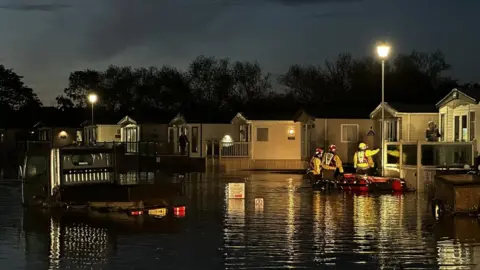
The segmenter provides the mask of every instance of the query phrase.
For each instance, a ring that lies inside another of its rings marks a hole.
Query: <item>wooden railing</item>
[[[249,157],[250,155],[250,143],[248,142],[221,142],[219,143],[220,147],[219,150],[221,159],[222,158],[231,157]]]

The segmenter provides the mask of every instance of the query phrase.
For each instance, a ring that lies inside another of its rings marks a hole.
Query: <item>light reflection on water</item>
[[[186,192],[189,198],[186,218],[181,220],[169,219],[158,221],[113,216],[109,221],[101,220],[99,215],[86,218],[54,216],[30,211],[23,211],[19,203],[20,189],[16,186],[0,185],[0,262],[4,269],[194,269],[234,269],[301,268],[310,269],[318,267],[368,269],[476,269],[480,256],[480,225],[475,219],[464,218],[448,219],[437,223],[432,219],[425,197],[414,193],[402,195],[377,195],[315,192],[302,186],[301,177],[297,175],[265,174],[221,178],[195,174],[186,177]],[[243,181],[246,179],[246,199],[226,199],[225,183]],[[264,198],[264,209],[255,209],[255,198]]]

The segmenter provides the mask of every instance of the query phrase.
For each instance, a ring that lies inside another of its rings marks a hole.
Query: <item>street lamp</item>
[[[91,112],[91,121],[92,123],[90,124],[94,125],[94,105],[97,101],[98,100],[98,96],[94,93],[90,93],[88,97],[88,99],[91,104],[92,111]]]
[[[384,175],[385,159],[385,148],[384,150],[385,142],[385,101],[384,97],[385,87],[384,83],[385,81],[385,61],[387,58],[390,52],[390,46],[389,46],[385,43],[384,43],[377,46],[377,53],[379,57],[381,60],[382,68],[381,101],[381,109],[382,114],[381,129],[381,146],[382,152],[381,161],[382,175]]]

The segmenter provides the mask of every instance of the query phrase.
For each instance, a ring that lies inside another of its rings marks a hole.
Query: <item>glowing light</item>
[[[62,139],[64,139],[68,137],[68,136],[67,132],[62,130],[62,131],[59,132],[58,137]]]
[[[296,255],[295,250],[295,245],[294,247],[295,242],[294,238],[296,229],[295,222],[295,187],[293,183],[293,178],[288,178],[288,201],[287,218],[286,223],[287,221],[287,240],[289,260],[292,261],[294,260],[294,256]]]
[[[234,141],[232,137],[230,135],[226,134],[226,136],[225,134],[221,141],[222,142],[222,146],[224,147],[228,147],[232,146]]]
[[[89,94],[88,98],[89,102],[93,104],[97,102],[98,98],[98,96],[94,93],[90,93],[92,94]]]
[[[380,58],[387,58],[389,54],[390,50],[390,46],[389,46],[386,44],[382,44],[378,46],[377,47],[377,53]]]
[[[289,128],[288,133],[291,137],[292,136],[296,133],[295,132],[294,128]]]

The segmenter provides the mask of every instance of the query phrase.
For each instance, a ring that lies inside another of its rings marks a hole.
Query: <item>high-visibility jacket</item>
[[[375,165],[372,158],[371,157],[376,154],[381,150],[379,149],[375,149],[377,150],[360,150],[354,153],[354,168],[358,168],[363,169],[371,168]]]
[[[310,164],[310,168],[313,175],[317,175],[321,174],[322,166],[322,164],[321,159],[315,156],[311,159]]]
[[[338,168],[340,173],[343,173],[344,171],[342,162],[339,156],[333,153],[327,153],[323,155],[322,165],[323,169],[330,170],[334,170]]]

